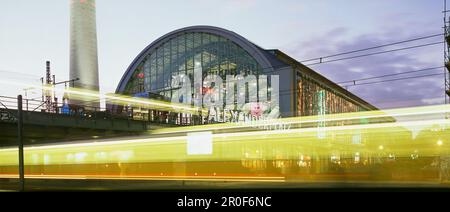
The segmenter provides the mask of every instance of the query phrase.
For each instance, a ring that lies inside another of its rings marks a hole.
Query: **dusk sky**
[[[443,0],[283,0],[279,1],[261,0],[167,0],[163,1],[149,0],[97,0],[97,21],[101,93],[113,92],[126,69],[142,49],[161,36],[176,29],[194,25],[212,25],[233,31],[266,49],[279,49],[299,61],[418,37],[442,33],[443,21]],[[69,0],[0,0],[0,80],[5,81],[38,82],[45,72],[45,61],[50,60],[58,81],[67,80],[69,75]],[[443,64],[443,45],[438,45],[362,58],[312,66],[310,67],[333,81],[337,82],[440,66]],[[444,76],[438,76],[377,84],[349,87],[350,91],[378,107],[385,108],[438,104],[444,103]],[[442,41],[442,36],[428,39],[362,53],[367,53]],[[14,96],[23,91],[10,85],[1,84],[0,95]],[[443,73],[443,68],[432,71],[394,77],[388,79],[438,73]],[[41,93],[37,92],[32,97],[39,97]]]

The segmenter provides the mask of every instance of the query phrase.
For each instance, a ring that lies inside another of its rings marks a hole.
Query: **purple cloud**
[[[340,82],[364,78],[405,72],[434,67],[443,66],[443,44],[377,55],[310,66],[313,69],[335,82]],[[350,36],[347,28],[338,27],[321,36],[317,36],[306,41],[294,44],[282,49],[286,52],[299,60],[315,58],[390,43],[439,33],[439,31],[417,26],[422,30],[416,31],[410,28],[388,28],[376,34],[364,34],[354,37]],[[380,108],[391,108],[439,104],[444,103],[444,75],[412,79],[348,87],[348,90]],[[387,50],[443,41],[441,36],[428,39],[362,52],[331,58],[336,59]],[[444,69],[437,69],[427,71],[358,82],[363,83],[376,82],[382,80],[389,80],[406,77],[411,77],[442,73]],[[319,61],[304,62],[304,64],[311,64]]]

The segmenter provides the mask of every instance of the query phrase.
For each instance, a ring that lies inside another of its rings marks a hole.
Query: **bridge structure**
[[[172,124],[161,122],[157,122],[131,116],[126,113],[120,114],[114,114],[106,110],[99,108],[91,108],[87,110],[83,107],[79,107],[66,108],[62,105],[55,105],[55,109],[47,112],[45,104],[38,100],[24,99],[23,104],[24,141],[25,145],[34,145],[43,144],[51,142],[61,142],[82,139],[96,139],[112,137],[136,135],[140,135],[153,129],[157,129],[165,127],[171,127]],[[17,128],[18,124],[17,119],[18,111],[16,98],[0,96],[0,147],[11,146],[17,145]]]

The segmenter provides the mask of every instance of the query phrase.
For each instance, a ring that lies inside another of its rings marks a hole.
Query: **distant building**
[[[70,79],[80,79],[73,83],[72,87],[92,90],[97,92],[99,89],[98,63],[97,44],[96,19],[96,7],[95,0],[70,0],[71,13],[70,20]],[[84,99],[79,97],[70,99],[70,95],[69,100],[70,104],[83,105],[87,111],[91,109],[88,107],[100,107],[99,101],[91,98]]]
[[[208,26],[193,26],[171,32],[158,39],[145,48],[134,60],[126,71],[117,88],[115,93],[133,96],[143,96],[149,98],[156,95],[161,99],[170,101],[178,88],[172,87],[172,76],[182,74],[188,76],[193,83],[195,72],[200,69],[203,78],[209,75],[219,75],[225,82],[227,76],[240,74],[245,75],[268,76],[279,75],[279,111],[281,117],[305,116],[374,110],[375,107],[292,58],[278,50],[266,50],[249,41],[236,33],[220,28]],[[149,110],[148,119],[156,118],[168,122],[180,123],[180,119],[193,118],[185,114],[174,114],[169,112]],[[257,92],[258,99],[264,99],[270,103],[272,85],[269,83],[262,85],[259,78],[253,90],[248,86],[245,93]],[[205,122],[191,121],[195,118],[181,124],[200,124]],[[114,107],[120,112],[123,107]],[[247,97],[245,103],[251,103]],[[231,91],[224,88],[225,92]],[[195,105],[192,100],[191,105]],[[139,109],[135,111],[143,112]]]

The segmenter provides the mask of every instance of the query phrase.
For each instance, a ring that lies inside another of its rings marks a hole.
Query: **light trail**
[[[225,176],[149,176],[129,176],[123,177],[119,176],[99,175],[25,175],[25,179],[52,179],[65,180],[63,179],[72,180],[119,180],[142,181],[208,181],[231,182],[286,182],[285,177],[249,177],[241,176],[243,177]],[[0,174],[0,179],[19,179],[18,175]]]
[[[287,130],[261,131],[227,133],[220,133],[211,135],[215,138],[219,138],[230,139],[234,137],[252,137],[256,138],[263,135],[275,135],[273,136],[281,135],[284,137],[293,134],[293,137],[300,137],[304,133],[314,133],[319,130],[323,130],[327,132],[345,131],[349,131],[365,129],[378,129],[382,130],[385,128],[420,126],[445,125],[450,128],[450,120],[431,120],[429,121],[413,121],[397,123],[363,124],[365,125],[337,126],[319,128],[315,127],[311,128],[291,129]],[[124,144],[131,145],[142,144],[149,145],[160,145],[161,143],[168,144],[180,144],[186,142],[188,136],[171,136],[173,137],[153,138],[148,138],[128,140],[119,140],[99,142],[99,141],[86,143],[88,142],[78,143],[35,146],[25,147],[25,151],[40,150],[65,149],[75,148],[105,147]],[[17,151],[17,148],[9,148],[5,149],[0,149],[0,153],[4,152]]]
[[[346,121],[362,119],[383,118],[388,118],[399,117],[450,113],[450,105],[439,105],[437,106],[433,106],[410,108],[395,109],[380,111],[369,111],[352,113],[336,114],[332,114],[320,116],[297,117],[291,118],[282,118],[274,120],[267,120],[257,121],[250,123],[227,123],[208,126],[199,126],[179,128],[172,128],[153,131],[153,134],[163,134],[179,132],[191,132],[199,130],[211,130],[234,129],[252,127],[260,127],[271,126],[281,124],[304,124],[337,121]],[[181,112],[188,111],[189,113],[196,114],[202,113],[207,114],[207,110],[205,108],[201,108],[190,106],[146,99],[133,98],[128,96],[113,94],[99,94],[101,93],[86,90],[70,88],[71,89],[57,89],[50,86],[42,86],[40,89],[52,91],[55,89],[69,94],[78,95],[85,97],[100,98],[109,100],[114,103],[124,105],[133,104],[144,105],[150,108],[155,107],[163,107],[170,111]],[[0,82],[12,84],[18,84],[30,87],[26,84],[7,82],[9,81],[0,81]]]
[[[44,91],[57,91],[72,95],[71,98],[75,99],[84,100],[87,98],[93,98],[90,100],[97,100],[104,99],[109,102],[121,105],[135,104],[144,106],[150,109],[152,108],[159,109],[163,108],[168,111],[188,112],[192,114],[206,113],[207,110],[200,108],[183,104],[170,103],[156,100],[145,99],[116,94],[106,94],[100,93],[96,91],[92,91],[84,89],[73,88],[63,89],[56,88],[51,85],[38,86],[34,86],[27,84],[15,82],[0,80],[1,83],[6,84],[22,86],[24,87],[40,89]]]
[[[395,161],[404,173],[398,176],[416,177],[408,171],[424,172],[423,164],[434,163],[432,160],[450,157],[450,105],[439,105],[435,106],[396,109],[381,111],[370,111],[354,113],[276,119],[269,123],[264,121],[249,123],[233,123],[164,129],[139,138],[122,138],[96,141],[88,140],[72,143],[31,146],[25,148],[25,164],[27,168],[27,179],[83,179],[162,180],[284,182],[288,178],[273,178],[269,176],[303,176],[289,173],[306,170],[304,177],[314,177],[317,170],[325,169],[334,170],[338,167],[347,172],[329,173],[329,177],[343,176],[351,178],[366,177],[393,169],[391,164],[384,161]],[[17,167],[18,154],[16,148],[0,149],[0,178],[13,176]],[[195,145],[209,144],[211,149],[210,153],[198,154],[189,153],[191,133],[211,131],[211,140],[205,139]],[[153,104],[143,100],[117,96],[116,100],[128,104]],[[258,127],[281,124],[293,124],[291,129],[277,130],[254,129]],[[176,111],[181,108],[174,108],[168,103],[157,103],[152,106],[171,108]],[[389,168],[373,172],[370,168],[378,166],[377,163]],[[72,91],[81,95],[93,96],[98,95],[83,91]],[[320,123],[325,123],[324,127],[318,127]],[[209,176],[217,171],[217,176]],[[228,129],[240,129],[233,132]]]
[[[102,142],[76,143],[26,147],[26,164],[31,165],[46,164],[44,165],[60,164],[135,163],[142,162],[171,161],[179,159],[187,161],[195,161],[200,159],[204,161],[217,161],[230,160],[237,161],[243,158],[240,150],[243,146],[269,148],[272,144],[282,151],[290,151],[293,145],[299,147],[311,146],[324,149],[321,154],[326,154],[341,145],[348,145],[346,140],[335,139],[332,135],[349,136],[347,137],[362,136],[367,140],[373,139],[371,145],[384,145],[389,146],[389,142],[376,139],[386,133],[397,143],[396,151],[403,152],[408,151],[416,145],[410,136],[403,136],[409,132],[403,127],[420,127],[433,129],[437,127],[450,129],[450,120],[411,121],[398,123],[363,124],[359,125],[303,128],[286,130],[238,132],[230,133],[218,133],[211,136],[215,146],[214,152],[230,152],[224,155],[216,154],[197,156],[190,156],[186,154],[186,148],[188,136],[171,136],[160,138],[146,138],[130,140],[122,139]],[[15,164],[17,160],[17,148],[0,149],[0,165],[8,165]],[[428,154],[432,154],[435,149],[449,149],[445,147],[434,146],[423,150]],[[276,159],[276,155],[272,153],[263,156],[268,160]],[[358,145],[351,145],[347,148],[356,150],[362,147]],[[319,138],[320,129],[324,131],[325,137]],[[228,145],[230,149],[225,146],[220,145]]]
[[[171,128],[161,129],[152,131],[152,134],[164,134],[184,132],[193,132],[203,130],[207,131],[229,129],[235,129],[252,127],[259,128],[257,127],[271,126],[281,124],[306,124],[326,122],[358,120],[377,118],[387,118],[428,115],[437,114],[441,114],[444,116],[448,113],[450,113],[450,105],[439,105],[437,106],[432,106],[409,108],[396,109],[377,111],[370,111],[351,113],[335,114],[331,114],[320,116],[294,117],[295,118],[283,118],[272,120],[262,121],[258,121],[251,123],[227,123],[211,125]]]

